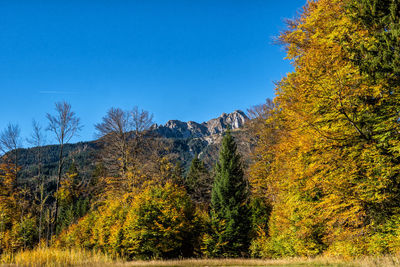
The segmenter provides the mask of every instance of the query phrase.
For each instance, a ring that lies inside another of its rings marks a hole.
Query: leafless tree
[[[132,128],[136,135],[138,135],[144,131],[149,129],[152,126],[153,122],[153,114],[151,114],[147,111],[143,110],[138,110],[140,109],[136,106],[129,112],[132,119]]]
[[[36,148],[36,160],[38,168],[38,174],[37,172],[39,182],[39,185],[41,181],[42,161],[42,147],[45,143],[45,138],[44,134],[42,130],[42,126],[35,120],[32,120],[32,124],[33,130],[31,136],[27,140],[27,142],[31,145]]]
[[[29,144],[36,148],[36,161],[38,168],[37,177],[38,183],[38,191],[37,189],[38,196],[36,197],[39,203],[39,227],[38,231],[39,237],[39,243],[41,240],[43,229],[42,225],[43,219],[44,206],[49,195],[45,195],[44,184],[44,180],[42,177],[42,158],[43,148],[42,148],[45,143],[45,138],[44,134],[42,130],[42,126],[35,120],[33,120],[32,123],[33,130],[31,136],[26,140]]]
[[[39,243],[41,242],[44,230],[43,228],[43,224],[44,218],[43,220],[44,211],[47,199],[51,196],[45,192],[45,187],[43,181],[39,186],[38,194],[39,193],[36,197],[37,202],[38,200],[39,210],[39,226],[38,231]]]
[[[9,123],[7,127],[0,133],[0,148],[1,150],[4,154],[8,152],[12,153],[13,161],[15,169],[14,171],[15,177],[17,180],[18,172],[18,149],[22,147],[22,143],[20,135],[20,129],[19,125]]]
[[[44,145],[46,141],[46,138],[43,132],[42,126],[35,120],[33,118],[32,122],[32,126],[33,130],[31,134],[30,138],[27,139],[28,143],[34,147],[40,147]]]
[[[55,105],[55,115],[47,114],[46,116],[49,122],[47,130],[54,134],[59,145],[59,156],[57,177],[56,188],[57,193],[59,189],[64,161],[64,157],[63,153],[64,145],[70,141],[72,137],[73,137],[80,131],[82,127],[80,123],[80,119],[76,115],[71,109],[71,105],[66,102],[57,102]],[[58,214],[58,198],[56,198],[55,203],[54,224],[56,223]],[[54,230],[54,225],[53,226],[52,232]]]
[[[101,140],[104,144],[105,155],[106,155],[104,159],[109,167],[114,171],[119,168],[115,168],[115,165],[119,166],[123,175],[125,175],[126,169],[127,168],[128,154],[127,147],[128,149],[128,136],[131,126],[128,113],[119,108],[111,108],[103,118],[101,123],[94,125],[97,131],[97,135]],[[119,164],[114,164],[116,160]]]
[[[275,103],[270,99],[266,99],[266,102],[263,104],[253,106],[249,109],[247,111],[247,115],[250,119],[247,123],[247,129],[252,133],[251,136],[256,136],[257,134],[256,133],[266,125],[267,121],[267,120],[271,115],[273,112],[275,108]]]
[[[145,130],[149,129],[152,124],[153,115],[149,114],[149,112],[143,110],[139,110],[138,107],[134,107],[131,111],[125,111],[119,108],[111,108],[103,118],[101,123],[94,125],[97,131],[97,135],[104,144],[105,156],[103,161],[106,161],[109,168],[111,167],[111,172],[115,171],[119,168],[123,177],[127,170],[129,158],[134,149],[132,149],[132,143],[135,139],[135,146],[139,146],[138,138],[139,138]]]
[[[266,102],[263,104],[253,106],[249,109],[247,110],[247,114],[250,119],[251,120],[252,120],[256,119],[265,121],[268,118],[275,107],[274,101],[270,99],[266,99]]]
[[[138,110],[140,109],[136,106],[129,112],[132,122],[131,120],[133,135],[131,139],[132,144],[131,147],[131,153],[135,154],[136,156],[139,152],[140,154],[140,149],[143,144],[143,136],[148,129],[153,125],[153,114],[151,114],[147,111],[143,110]]]

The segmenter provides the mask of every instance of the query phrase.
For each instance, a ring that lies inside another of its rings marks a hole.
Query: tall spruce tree
[[[211,199],[211,207],[212,229],[218,229],[215,233],[215,244],[213,253],[215,256],[232,257],[246,256],[249,248],[249,232],[251,227],[250,218],[250,211],[248,203],[249,199],[249,194],[248,183],[245,179],[240,155],[237,151],[237,146],[230,132],[231,131],[227,131],[223,139],[218,161],[215,170],[215,178],[212,190]]]

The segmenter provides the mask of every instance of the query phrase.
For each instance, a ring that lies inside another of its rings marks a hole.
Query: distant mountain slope
[[[248,161],[248,157],[250,153],[252,144],[249,143],[246,137],[246,131],[243,129],[245,124],[249,119],[243,111],[237,110],[228,114],[224,113],[219,117],[200,124],[192,121],[187,122],[183,122],[176,120],[171,120],[162,126],[155,126],[152,131],[156,133],[162,138],[166,139],[173,144],[171,152],[179,155],[179,159],[185,167],[188,167],[195,154],[198,154],[201,159],[203,159],[208,167],[213,167],[217,158],[220,144],[222,140],[223,133],[229,128],[233,130],[233,135],[236,139],[240,151],[246,161]]]
[[[199,123],[191,121],[187,122],[183,122],[178,120],[170,120],[164,125],[153,125],[148,134],[156,137],[170,145],[170,153],[176,154],[179,161],[187,168],[195,154],[198,154],[210,168],[214,166],[218,153],[219,147],[223,134],[228,128],[232,129],[233,133],[237,140],[239,148],[246,161],[251,150],[251,146],[246,138],[246,133],[243,127],[248,118],[243,111],[238,110],[228,114],[224,113],[220,116],[203,123]],[[73,160],[76,163],[83,176],[90,175],[95,166],[96,160],[96,154],[100,148],[96,140],[89,142],[82,142],[74,144],[67,144],[64,149],[66,157],[65,170]],[[35,176],[37,168],[36,163],[35,156],[39,148],[19,149],[19,163],[22,167],[21,172],[21,179],[29,179]],[[43,153],[43,169],[46,176],[50,177],[56,174],[58,157],[58,145],[49,145],[41,148]]]

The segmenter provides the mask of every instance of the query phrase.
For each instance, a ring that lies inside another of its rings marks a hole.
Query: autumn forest
[[[294,69],[276,84],[275,98],[247,110],[248,119],[242,128],[224,129],[214,157],[205,158],[204,153],[192,153],[190,162],[185,165],[171,153],[171,144],[153,134],[153,115],[137,107],[127,110],[112,107],[96,125],[96,153],[90,160],[91,168],[85,168],[86,161],[66,159],[69,142],[82,128],[79,116],[68,102],[56,102],[55,109],[46,115],[48,126],[34,122],[32,134],[28,139],[34,150],[35,167],[28,172],[24,166],[19,145],[21,138],[18,125],[10,123],[0,134],[0,145],[4,153],[0,165],[0,263],[18,263],[18,254],[47,249],[58,251],[83,251],[92,257],[97,254],[109,261],[199,258],[248,258],[275,259],[297,257],[339,257],[348,258],[399,254],[400,248],[400,2],[396,0],[309,0],[295,19],[287,20],[287,26],[278,39]],[[43,132],[57,139],[54,156],[58,160],[51,173],[43,164]],[[238,147],[239,142],[252,148],[248,154]]]

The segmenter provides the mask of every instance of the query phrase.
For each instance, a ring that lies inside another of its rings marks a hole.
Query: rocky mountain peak
[[[241,128],[248,119],[248,118],[244,112],[239,110],[233,112],[228,114],[224,113],[219,116],[219,117],[200,124],[194,121],[184,122],[177,120],[171,120],[164,125],[157,126],[152,130],[164,137],[171,138],[188,138],[205,137],[210,135],[217,134],[224,132],[228,128],[234,129]]]
[[[206,126],[210,134],[222,133],[223,132],[229,127],[232,129],[236,129],[241,128],[248,119],[249,119],[243,111],[237,110],[229,114],[223,113],[219,117],[203,123],[204,126]]]

